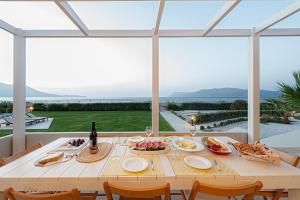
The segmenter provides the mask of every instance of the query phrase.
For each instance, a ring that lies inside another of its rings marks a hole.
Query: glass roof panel
[[[172,1],[166,2],[164,11],[161,24],[161,29],[198,29],[205,28],[206,26],[219,9],[223,6],[225,1],[221,0],[217,0],[215,1]]]
[[[127,29],[150,29],[154,27],[158,10],[159,2],[134,2],[130,1],[122,2],[118,1],[110,2],[105,1],[101,2],[86,1],[84,2],[77,2],[68,2],[71,6],[77,13],[81,19],[85,22],[89,29]]]
[[[287,6],[299,0],[260,0],[258,1],[241,1],[239,5],[227,16],[218,24],[216,28],[224,29],[229,28],[251,28],[256,27],[260,25],[266,20],[287,7]]]
[[[271,27],[272,28],[300,28],[300,12],[298,12],[296,13],[280,22]]]
[[[27,29],[78,29],[61,10],[52,2],[18,2],[0,1],[0,18],[6,22],[18,28]]]

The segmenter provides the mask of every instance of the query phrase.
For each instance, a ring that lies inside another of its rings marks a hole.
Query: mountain
[[[81,96],[73,95],[59,95],[47,93],[36,90],[28,86],[26,86],[26,96],[29,97],[79,97]],[[0,97],[12,97],[13,95],[13,86],[10,84],[0,83]]]
[[[240,98],[244,99],[248,97],[248,92],[246,89],[232,88],[216,88],[212,89],[203,89],[198,91],[192,92],[175,92],[169,97],[193,97],[212,98]],[[261,90],[260,92],[261,98],[265,99],[270,98],[277,98],[282,95],[280,91]]]

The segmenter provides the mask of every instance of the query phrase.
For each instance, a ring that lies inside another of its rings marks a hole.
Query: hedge
[[[237,111],[230,111],[211,113],[198,113],[196,121],[196,123],[207,123],[211,122],[220,121],[224,120],[237,118],[246,117],[248,116],[248,112],[245,110],[241,111],[241,110]],[[261,115],[265,114],[270,116],[275,117],[283,116],[284,113],[281,111],[268,110],[264,110],[260,112]]]
[[[172,102],[168,102],[167,107],[168,110],[177,110],[175,111],[182,110],[229,110],[231,103],[211,103],[198,102],[184,103],[179,104]]]
[[[185,103],[181,103],[168,102],[167,107],[168,110],[180,111],[181,110],[246,110],[248,106],[247,107],[247,102],[243,100],[236,100],[235,102],[231,103],[224,102],[216,103],[195,102]],[[276,110],[276,107],[273,105],[269,103],[262,103],[260,104],[261,110]]]
[[[42,104],[38,103],[40,104],[34,104],[33,107],[34,107],[34,111],[150,111],[151,109],[151,103],[96,103],[82,104],[78,103],[60,104]]]

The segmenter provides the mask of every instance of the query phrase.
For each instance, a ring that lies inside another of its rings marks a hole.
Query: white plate
[[[139,172],[144,170],[147,169],[149,163],[145,159],[138,157],[133,157],[129,158],[123,161],[122,166],[123,169],[130,172]]]
[[[198,152],[203,150],[204,149],[204,145],[196,141],[188,139],[182,139],[185,140],[189,140],[187,141],[192,142],[196,144],[196,148],[194,149],[189,149],[180,147],[177,143],[178,141],[179,140],[183,138],[178,138],[180,139],[174,140],[173,139],[172,143],[177,149],[188,152]]]
[[[184,162],[191,167],[199,169],[208,169],[212,167],[212,162],[209,160],[205,158],[198,156],[187,156],[184,158]]]
[[[136,137],[132,137],[128,138],[128,141],[134,143],[139,143],[144,141],[144,137],[140,136],[134,136]]]

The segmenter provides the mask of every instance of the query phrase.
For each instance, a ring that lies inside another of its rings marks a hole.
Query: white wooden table
[[[138,187],[152,186],[161,183],[169,182],[171,185],[171,189],[191,189],[193,182],[197,180],[204,182],[216,184],[227,184],[225,185],[253,182],[257,180],[263,181],[264,189],[274,189],[285,188],[289,190],[289,200],[300,200],[300,169],[288,165],[283,163],[279,166],[266,163],[245,160],[237,156],[234,149],[232,154],[228,156],[219,156],[218,158],[227,165],[239,173],[239,176],[234,175],[230,176],[215,176],[211,175],[203,176],[175,176],[171,164],[166,155],[161,155],[160,160],[164,172],[164,176],[119,176],[103,177],[102,172],[110,156],[120,155],[121,156],[132,154],[128,151],[128,146],[120,146],[112,151],[110,155],[101,161],[89,164],[77,162],[74,157],[71,161],[46,167],[37,167],[33,164],[36,160],[46,155],[46,153],[54,149],[70,138],[61,138],[5,166],[0,168],[0,191],[3,191],[5,188],[12,187],[18,190],[56,191],[63,190],[69,190],[73,188],[77,188],[81,190],[103,190],[102,186],[104,181],[116,182],[127,186]],[[208,156],[212,154],[206,150],[198,153],[192,153],[197,155]],[[98,138],[99,142],[105,141],[112,142],[113,138]],[[233,139],[226,137],[218,137],[225,142],[233,141]]]

